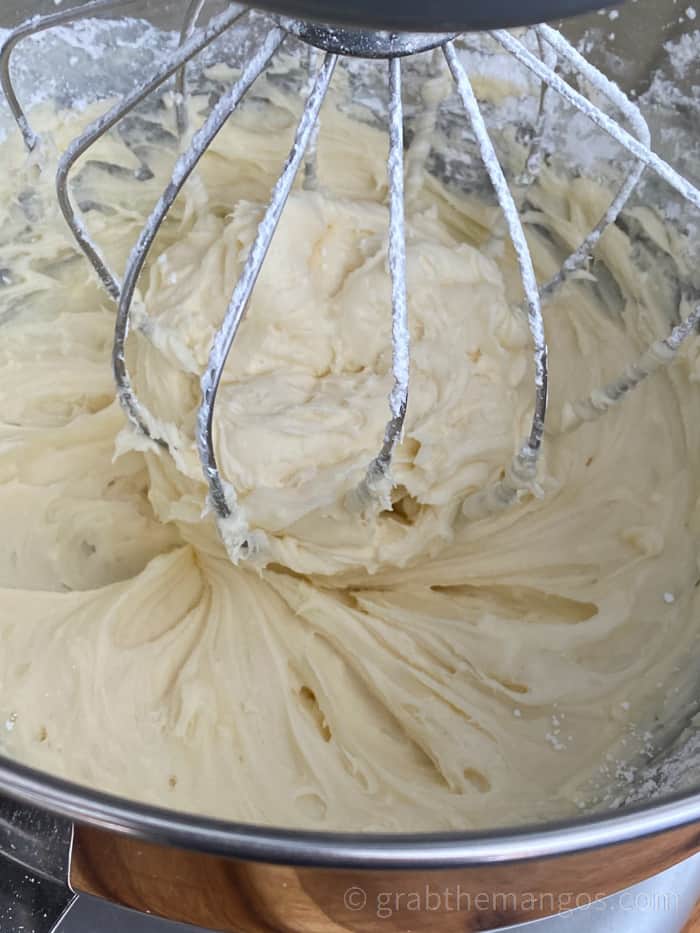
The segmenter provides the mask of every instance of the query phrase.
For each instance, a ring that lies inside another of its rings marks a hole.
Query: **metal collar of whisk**
[[[177,90],[185,90],[185,65],[248,11],[233,5],[200,29],[194,29],[205,0],[191,0],[185,11],[179,48],[150,79],[96,120],[69,146],[58,164],[57,189],[60,206],[76,240],[118,306],[112,360],[118,395],[127,415],[137,428],[176,454],[178,446],[188,443],[172,425],[167,430],[134,394],[124,355],[138,279],[164,218],[209,145],[290,33],[324,54],[310,82],[308,95],[289,154],[275,185],[221,325],[213,339],[207,367],[201,377],[202,398],[197,418],[196,441],[212,508],[231,559],[237,560],[255,550],[255,535],[249,529],[233,488],[220,474],[213,439],[214,408],[222,373],[280,218],[302,164],[312,162],[320,110],[340,54],[386,60],[389,90],[389,154],[387,167],[389,194],[388,260],[391,279],[393,385],[389,399],[390,415],[380,450],[357,487],[344,497],[349,509],[391,509],[391,461],[402,434],[408,404],[409,354],[404,207],[404,158],[401,57],[428,49],[441,47],[504,217],[520,271],[534,360],[534,401],[531,428],[501,478],[464,500],[461,513],[472,520],[518,501],[526,493],[537,493],[537,463],[542,444],[547,403],[547,351],[541,302],[587,261],[604,230],[617,219],[647,166],[699,209],[700,193],[650,150],[649,132],[639,109],[549,26],[535,27],[539,56],[523,40],[499,29],[491,32],[493,39],[542,82],[541,115],[544,119],[544,91],[553,90],[617,141],[634,159],[609,209],[548,283],[538,284],[521,218],[452,34],[410,33],[323,25],[286,16],[271,17],[269,31],[231,88],[223,94],[175,164],[171,180],[153,209],[128,260],[123,281],[114,274],[90,236],[70,197],[68,178],[76,160],[148,95],[175,75]],[[695,332],[700,316],[700,306],[666,338],[657,342],[616,381],[574,404],[569,426],[599,416],[677,352],[682,341]],[[34,20],[9,35],[0,51],[0,79],[28,148],[38,143],[11,85],[10,56],[18,42],[42,30],[82,17],[128,4],[131,0],[93,0],[81,7]],[[630,134],[557,74],[557,65],[563,64],[595,87],[630,124]],[[531,181],[536,175],[536,153],[530,152],[528,173]],[[142,316],[136,325],[147,333],[147,320]],[[178,107],[178,125],[182,128],[185,112]],[[596,5],[582,0],[579,8]]]
[[[404,33],[384,31],[372,31],[330,26],[305,20],[277,17],[277,21],[281,28],[314,48],[340,56],[347,56],[368,59],[387,59],[404,57],[435,49],[456,38],[459,33]]]

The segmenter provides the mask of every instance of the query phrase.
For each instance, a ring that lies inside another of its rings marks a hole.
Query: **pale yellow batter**
[[[428,176],[411,183],[407,239],[413,377],[405,437],[395,460],[393,509],[371,518],[349,514],[342,502],[380,446],[391,382],[390,285],[387,269],[386,136],[328,105],[324,112],[317,191],[294,190],[226,370],[217,408],[216,436],[222,473],[238,492],[250,525],[264,534],[265,546],[254,563],[231,564],[216,532],[193,442],[199,373],[292,135],[294,115],[281,103],[239,113],[209,151],[163,228],[139,294],[153,342],[132,337],[128,356],[139,396],[182,440],[174,455],[145,443],[128,425],[114,398],[110,359],[115,309],[73,244],[53,199],[53,161],[87,116],[34,114],[45,134],[41,155],[28,159],[16,134],[2,145],[0,193],[0,508],[0,750],[26,763],[126,796],[230,818],[289,826],[395,830],[483,827],[569,814],[648,744],[655,717],[669,722],[690,693],[698,633],[699,363],[693,346],[600,421],[560,435],[562,407],[618,373],[648,341],[665,334],[678,299],[666,277],[637,263],[635,246],[619,227],[605,234],[594,271],[567,285],[545,309],[552,373],[548,434],[539,479],[544,495],[473,523],[459,516],[462,498],[496,480],[528,428],[532,402],[531,352],[513,255],[497,211],[474,195],[450,193]],[[136,183],[137,157],[116,137],[90,154],[130,171],[84,165],[74,186],[94,238],[119,271],[172,166],[174,148],[154,135],[139,149],[155,176]],[[601,214],[610,194],[583,180],[565,184],[549,174],[531,194],[528,231],[540,279],[547,278]],[[671,264],[677,251],[669,231],[640,212],[647,234]]]

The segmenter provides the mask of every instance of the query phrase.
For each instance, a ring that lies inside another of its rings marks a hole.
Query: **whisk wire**
[[[620,402],[633,390],[654,373],[674,360],[682,344],[692,333],[696,333],[700,322],[700,304],[686,318],[676,325],[668,336],[653,343],[613,381],[592,391],[588,396],[573,402],[566,402],[563,408],[561,431],[566,433],[573,431],[585,422],[591,422],[602,416],[614,405]]]
[[[541,82],[537,116],[536,115],[532,136],[525,159],[524,168],[517,180],[518,184],[524,187],[528,187],[532,185],[540,174],[543,160],[543,149],[547,125],[548,109],[547,105],[551,90],[547,83]],[[553,70],[557,68],[557,59],[556,52],[537,34],[538,47],[539,55],[547,66]]]
[[[538,34],[554,48],[558,56],[564,59],[594,87],[606,96],[628,117],[637,135],[637,140],[558,75],[549,69],[520,42],[501,29],[492,33],[496,40],[522,64],[550,86],[637,159],[637,164],[630,176],[638,181],[644,168],[650,168],[693,206],[700,209],[700,191],[651,150],[649,129],[640,112],[621,90],[581,55],[559,32],[544,24],[537,27]],[[700,305],[664,338],[653,342],[640,355],[635,363],[629,365],[619,377],[604,386],[596,388],[584,398],[564,405],[561,430],[572,431],[583,422],[600,417],[660,368],[674,360],[683,342],[700,327]],[[629,196],[627,181],[606,214],[580,247],[567,261],[572,267],[581,260],[585,243],[587,252],[592,248],[610,223],[617,218],[619,201],[625,202]],[[558,283],[556,276],[545,288]]]
[[[617,193],[602,217],[577,248],[564,261],[559,270],[541,289],[541,295],[545,297],[550,295],[573,273],[585,265],[606,229],[614,224],[630,198],[641,178],[646,166],[641,160],[636,158],[631,168],[627,173]],[[627,119],[640,143],[647,148],[651,146],[651,138],[648,126],[638,107],[632,103],[619,87],[577,53],[573,59],[568,49],[564,57],[572,64],[576,66],[583,76],[593,82],[596,87]],[[558,50],[549,40],[549,33],[541,26],[535,28],[539,42],[558,56]],[[543,82],[544,87],[550,87],[547,83]],[[548,64],[546,56],[543,63]]]
[[[197,445],[204,475],[209,487],[209,501],[220,522],[233,519],[238,530],[235,539],[222,530],[231,557],[236,561],[249,545],[247,534],[241,525],[236,494],[230,484],[224,482],[219,472],[213,438],[213,411],[225,363],[243,318],[256,281],[303,159],[336,65],[338,56],[327,52],[320,68],[297,127],[294,140],[285,164],[272,191],[271,197],[237,282],[222,324],[213,339],[207,367],[201,378],[202,398],[197,417]]]
[[[187,131],[187,109],[185,101],[187,64],[185,61],[176,73],[175,86],[175,109],[177,130],[180,137]],[[197,21],[205,5],[206,0],[190,0],[188,5],[180,32],[179,42],[180,48],[190,39],[196,27]]]
[[[523,43],[504,30],[495,30],[490,34],[523,65],[552,87],[567,101],[587,116],[601,129],[657,174],[694,206],[700,210],[700,191],[645,145],[631,135],[616,122],[592,103],[530,52]],[[597,84],[603,75],[587,63],[565,39],[561,34],[547,26],[542,26],[543,34],[560,56],[565,57],[590,80]],[[578,58],[588,66],[584,73]]]
[[[303,185],[306,190],[315,190],[318,186],[317,163],[317,145],[320,128],[320,117],[310,137],[306,152],[304,163],[304,176]],[[314,76],[320,65],[323,52],[310,44],[307,49],[307,59],[308,81],[307,96],[312,90]]]
[[[81,6],[60,11],[43,16],[33,17],[10,32],[0,47],[0,82],[12,114],[21,132],[27,149],[33,152],[39,140],[30,123],[18,99],[11,76],[11,59],[13,50],[19,42],[45,31],[118,7],[124,7],[134,4],[138,0],[91,0]]]
[[[406,256],[404,202],[404,148],[401,76],[401,59],[396,57],[389,59],[389,153],[387,167],[390,209],[388,255],[391,284],[392,322],[392,365],[393,385],[389,399],[390,407],[390,418],[386,426],[381,450],[368,467],[365,478],[347,500],[350,507],[362,509],[371,504],[386,509],[390,508],[391,466],[392,458],[402,435],[408,401],[410,358],[410,338],[408,322],[406,283]]]
[[[214,18],[206,28],[198,31],[174,53],[149,81],[138,87],[96,120],[68,146],[59,161],[56,179],[57,196],[63,215],[79,246],[90,262],[111,297],[118,302],[121,286],[118,277],[112,272],[97,246],[93,241],[79,213],[73,206],[68,187],[69,174],[77,161],[85,152],[128,113],[151,93],[176,73],[179,68],[209,45],[212,41],[228,29],[245,13],[246,9],[238,5],[231,5],[226,11]]]
[[[534,347],[535,391],[534,411],[529,435],[516,455],[516,463],[503,479],[498,481],[495,493],[483,491],[489,501],[495,497],[504,504],[511,502],[523,488],[531,488],[535,477],[536,464],[543,437],[547,404],[548,370],[548,353],[538,287],[531,255],[515,202],[487,129],[470,81],[451,41],[444,45],[445,57],[475,135],[480,154],[506,221],[510,238],[515,251],[525,295],[528,323]]]
[[[125,359],[125,347],[134,295],[138,279],[152,245],[169,210],[201,158],[252,85],[265,68],[284,40],[284,31],[274,27],[268,33],[255,54],[247,63],[237,81],[220,99],[199,131],[195,133],[187,150],[177,161],[169,183],[153,209],[128,260],[118,305],[113,350],[113,367],[119,400],[131,421],[148,436],[167,445],[168,441],[159,431],[157,420],[137,398],[133,390]],[[147,332],[147,318],[143,319],[142,328]]]

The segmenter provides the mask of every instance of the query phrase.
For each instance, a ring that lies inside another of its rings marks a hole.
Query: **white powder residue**
[[[632,769],[632,773],[615,775],[627,788],[614,800],[607,799],[605,804],[617,807],[628,806],[672,793],[691,789],[697,786],[700,779],[700,717],[696,716],[689,727],[678,738],[672,746],[641,769]]]
[[[677,79],[686,78],[690,69],[698,67],[698,57],[700,53],[700,31],[695,30],[681,36],[677,41],[664,43],[664,49],[668,54],[673,76]]]
[[[86,19],[67,26],[57,27],[26,38],[17,44],[11,56],[11,76],[18,98],[26,111],[49,100],[79,112],[96,99],[128,93],[161,62],[177,43],[177,35],[159,30],[145,20],[126,19],[122,20]],[[0,94],[0,139],[4,138],[8,128],[13,125],[4,95]],[[0,30],[0,43],[9,34],[9,30]]]

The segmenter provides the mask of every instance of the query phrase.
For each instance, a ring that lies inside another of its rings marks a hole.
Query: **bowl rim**
[[[290,829],[229,821],[143,803],[93,789],[19,763],[0,755],[0,791],[14,800],[83,824],[150,842],[220,856],[284,865],[318,867],[378,869],[428,869],[472,867],[555,857],[623,843],[700,822],[700,791],[684,791],[622,810],[545,823],[489,830],[399,834],[355,833]]]

